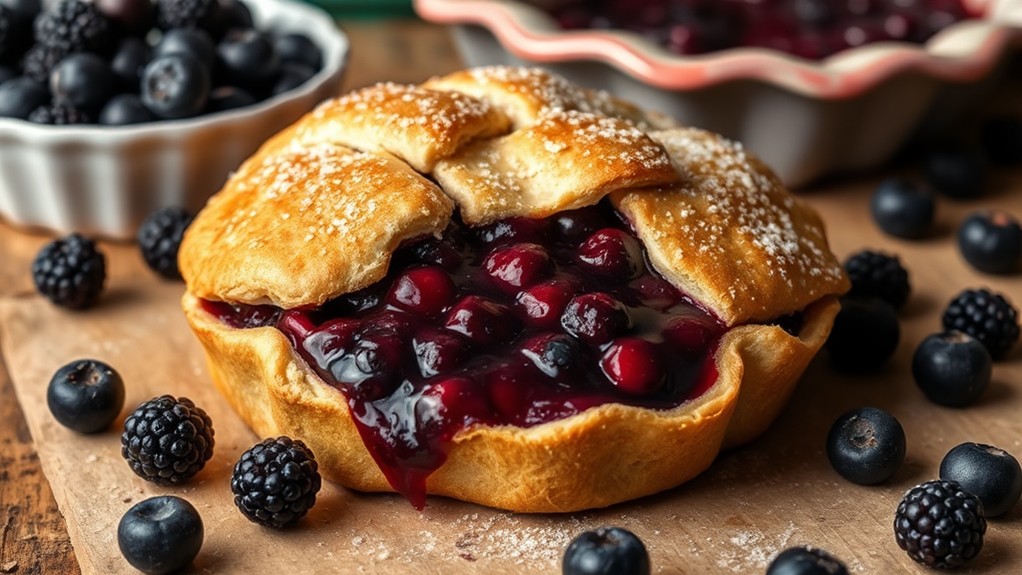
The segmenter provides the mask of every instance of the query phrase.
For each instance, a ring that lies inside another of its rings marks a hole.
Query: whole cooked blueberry
[[[144,40],[134,37],[127,37],[122,40],[111,59],[110,66],[111,70],[118,80],[118,87],[122,92],[138,93],[140,88],[142,74],[146,65],[151,60],[151,51],[148,45]]]
[[[943,459],[940,466],[940,479],[947,481],[954,481],[961,485],[962,489],[976,496],[982,503],[985,516],[993,517],[1005,514],[1017,503],[1022,495],[1022,468],[1016,458],[1004,450],[988,445],[968,442],[961,444],[950,450]]]
[[[900,337],[900,326],[894,309],[888,303],[876,298],[867,299],[846,297],[841,300],[842,307],[836,318],[830,335],[825,345],[830,354],[833,366],[840,371],[852,373],[859,373],[873,370],[881,366],[895,353]]]
[[[198,554],[203,543],[204,527],[201,517],[193,505],[178,496],[158,496],[144,500],[130,508],[120,520],[117,533],[118,545],[122,554],[131,566],[148,575],[161,575],[176,571],[190,564]]]
[[[50,411],[56,420],[66,427],[82,433],[94,433],[107,428],[119,415],[125,399],[125,390],[122,378],[114,369],[101,361],[84,359],[68,363],[55,372],[50,381],[47,391],[47,403]]]
[[[876,224],[886,233],[899,238],[912,239],[925,237],[933,228],[936,209],[936,200],[930,188],[919,183],[901,179],[888,179],[881,183],[874,192],[870,204],[872,216]]]
[[[228,86],[215,88],[211,93],[207,105],[207,112],[212,113],[236,109],[251,105],[257,102],[256,98],[246,91],[239,88]]]
[[[896,418],[884,410],[871,407],[863,407],[845,413],[835,421],[829,432],[826,443],[827,456],[834,470],[846,480],[863,485],[877,484],[887,480],[894,475],[903,463],[906,450],[906,438],[902,427]]]
[[[1001,166],[1016,166],[1022,163],[1022,120],[1012,116],[996,116],[986,119],[982,124],[980,133],[982,146],[987,157],[993,164]]]
[[[1012,215],[1002,211],[983,211],[970,214],[959,227],[957,237],[958,247],[964,259],[973,267],[982,272],[994,274],[1005,274],[1015,272],[1022,263],[1022,227]]]
[[[143,73],[141,94],[143,103],[158,117],[166,119],[177,119],[195,116],[204,110],[210,89],[210,73],[199,61],[185,54],[172,54],[152,60],[146,67]]]
[[[253,91],[258,92],[268,87],[280,71],[280,59],[270,38],[264,33],[250,29],[229,31],[217,47],[217,62],[227,84],[234,85]]]
[[[284,63],[281,68],[281,72],[272,89],[272,94],[275,95],[287,92],[302,85],[315,75],[315,70],[304,65],[292,63]]]
[[[115,84],[114,76],[109,64],[103,59],[95,54],[84,52],[71,55],[60,61],[51,73],[50,86],[54,98],[66,100],[78,109],[88,112],[98,111],[112,95]]]
[[[970,405],[978,399],[990,383],[992,371],[992,360],[988,350],[981,342],[966,334],[958,331],[948,331],[942,333],[930,335],[922,341],[915,351],[912,362],[912,374],[917,385],[929,400],[940,405],[959,407]]]
[[[766,575],[849,575],[846,566],[840,561],[822,549],[806,546],[786,548],[776,556],[767,568]]]
[[[138,124],[156,120],[155,116],[142,102],[139,96],[135,94],[120,94],[111,99],[103,108],[99,115],[98,122],[103,125],[116,126]]]
[[[274,46],[282,62],[301,64],[317,72],[322,66],[322,54],[318,46],[305,35],[298,33],[288,33],[275,37]]]
[[[26,119],[34,110],[48,101],[49,95],[47,88],[42,84],[24,75],[10,80],[0,85],[0,117],[10,117],[22,119]]]
[[[152,53],[153,58],[174,54],[186,54],[194,58],[205,66],[208,70],[212,70],[215,62],[215,45],[209,34],[205,30],[180,28],[166,31],[161,39],[154,47]]]
[[[985,191],[987,170],[986,161],[979,147],[963,143],[941,145],[931,150],[924,159],[923,169],[927,180],[933,188],[943,195],[956,199],[967,199],[980,197]]]
[[[651,571],[649,556],[645,546],[639,538],[628,530],[617,527],[602,527],[595,530],[583,532],[571,541],[565,551],[562,563],[562,575],[648,575]]]
[[[11,67],[0,65],[0,85],[1,85],[9,80],[16,78],[18,74],[17,70]]]

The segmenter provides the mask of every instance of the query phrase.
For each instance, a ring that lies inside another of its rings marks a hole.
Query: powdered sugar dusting
[[[823,249],[826,245],[824,231],[818,221],[812,218],[793,219],[797,200],[782,189],[772,174],[753,165],[741,144],[714,137],[697,130],[671,130],[652,134],[665,146],[684,176],[692,184],[684,188],[686,194],[702,197],[706,213],[713,218],[696,217],[696,212],[685,206],[667,215],[683,230],[696,230],[701,233],[692,235],[702,238],[696,250],[717,258],[729,258],[735,255],[731,244],[721,240],[734,231],[741,235],[771,263],[767,268],[769,274],[777,274],[790,289],[802,288],[806,279],[827,276],[835,280],[842,277],[841,269],[832,256]]]
[[[597,114],[627,120],[642,129],[650,129],[653,123],[641,110],[632,104],[615,98],[607,92],[586,89],[572,83],[560,76],[538,68],[505,66],[476,67],[470,71],[471,78],[485,90],[505,90],[517,95],[530,104],[529,109],[507,110],[512,115],[516,127],[527,125],[539,118],[553,112],[574,111]]]
[[[779,533],[765,533],[759,530],[745,529],[739,531],[728,537],[729,547],[723,545],[717,563],[718,567],[736,573],[744,573],[763,572],[775,556],[791,545],[793,536],[797,533],[798,529],[793,523],[789,523],[786,529]]]

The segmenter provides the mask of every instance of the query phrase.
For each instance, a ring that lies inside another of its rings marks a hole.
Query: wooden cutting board
[[[586,513],[542,516],[518,515],[434,497],[420,513],[397,496],[357,494],[334,485],[326,485],[314,510],[296,528],[278,533],[250,523],[234,508],[228,482],[234,462],[257,439],[240,421],[210,384],[202,354],[179,310],[182,284],[163,282],[138,270],[137,254],[128,246],[105,246],[115,272],[99,307],[79,314],[60,310],[30,293],[0,301],[0,344],[45,472],[67,525],[83,574],[133,573],[116,548],[116,525],[132,504],[152,495],[175,494],[192,501],[206,524],[206,542],[189,573],[446,573],[556,573],[566,542],[584,529],[613,524],[631,529],[647,542],[656,574],[762,573],[773,556],[788,545],[812,544],[832,551],[856,573],[923,573],[895,544],[892,529],[893,513],[905,489],[936,476],[941,458],[953,446],[966,441],[991,443],[1022,457],[1022,345],[995,367],[993,383],[976,407],[952,410],[928,403],[914,385],[908,369],[916,343],[939,327],[938,317],[947,301],[965,287],[989,286],[1022,303],[1022,276],[988,277],[973,272],[959,259],[952,240],[954,225],[972,208],[998,205],[1022,217],[1022,174],[994,181],[995,194],[975,204],[941,203],[941,234],[914,244],[882,237],[870,221],[864,193],[876,182],[858,181],[807,196],[826,218],[835,250],[841,257],[866,246],[899,253],[910,271],[915,292],[902,315],[903,338],[895,359],[881,372],[854,378],[833,373],[823,355],[812,364],[786,410],[767,434],[750,445],[723,454],[709,471],[681,488],[635,502]],[[216,432],[215,456],[187,487],[170,489],[151,485],[134,476],[119,455],[119,427],[127,413],[141,401],[164,393],[189,396],[212,416]],[[855,486],[832,472],[823,450],[826,433],[836,416],[861,404],[885,408],[900,418],[908,437],[908,461],[890,483],[875,487]],[[113,429],[93,436],[76,435],[55,423],[45,405],[45,388],[53,372],[67,361],[84,357],[103,359],[121,372],[128,388],[127,408]],[[991,521],[983,553],[964,573],[1022,573],[1022,504],[1003,518]]]

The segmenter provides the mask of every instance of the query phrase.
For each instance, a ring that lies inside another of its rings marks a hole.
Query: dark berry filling
[[[679,54],[688,55],[744,46],[769,48],[811,59],[825,58],[841,50],[877,41],[900,41],[922,43],[944,28],[960,20],[980,17],[961,0],[688,0],[565,0],[553,3],[532,1],[544,5],[564,29],[621,29],[639,33]]]
[[[646,266],[642,243],[612,214],[596,206],[542,220],[509,219],[476,229],[453,223],[441,239],[429,238],[407,243],[394,254],[388,277],[367,288],[338,298],[317,309],[282,310],[271,306],[241,306],[205,301],[205,310],[236,328],[276,325],[324,380],[343,391],[366,446],[394,488],[419,508],[425,503],[424,479],[445,461],[448,443],[458,431],[473,424],[531,426],[564,418],[602,404],[617,403],[667,410],[704,393],[717,379],[712,355],[726,327]]]

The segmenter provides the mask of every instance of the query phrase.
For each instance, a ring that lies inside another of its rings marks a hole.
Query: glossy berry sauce
[[[565,29],[621,29],[639,33],[681,55],[699,54],[743,46],[770,48],[810,59],[822,59],[844,49],[878,41],[897,41],[922,43],[944,28],[961,20],[980,17],[979,13],[966,7],[961,0],[529,0],[548,11]]]
[[[420,508],[425,504],[425,479],[444,462],[451,437],[472,424],[532,426],[574,415],[592,407],[613,402],[665,410],[703,394],[717,379],[712,355],[726,327],[646,266],[643,245],[609,208],[595,207],[560,214],[545,220],[511,219],[472,229],[453,222],[442,237],[408,242],[395,253],[387,277],[368,288],[338,298],[315,310],[283,310],[270,306],[242,306],[206,301],[204,307],[229,325],[240,328],[276,325],[323,380],[343,391],[363,441],[394,489]]]

